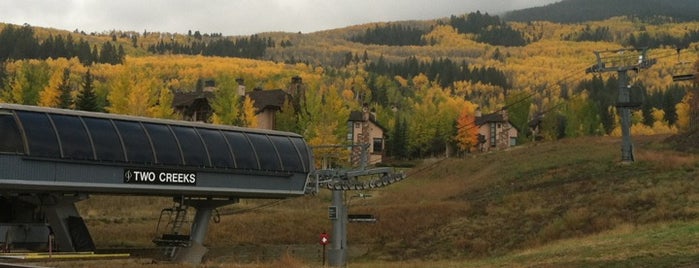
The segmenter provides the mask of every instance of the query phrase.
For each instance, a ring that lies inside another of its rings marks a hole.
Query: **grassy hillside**
[[[409,178],[397,184],[370,193],[372,198],[351,198],[356,192],[348,193],[351,213],[372,213],[380,220],[375,224],[349,224],[349,247],[358,251],[352,253],[351,262],[373,267],[396,266],[457,266],[490,267],[519,265],[529,267],[552,266],[633,266],[650,264],[673,267],[699,263],[699,251],[695,244],[699,235],[699,161],[696,154],[681,153],[667,148],[664,136],[635,137],[637,163],[620,165],[619,139],[606,137],[571,139],[519,147],[513,150],[458,159],[427,160],[408,172]],[[325,190],[318,195],[282,201],[248,200],[221,210],[223,214],[220,223],[212,224],[206,244],[215,249],[209,260],[241,260],[240,254],[251,254],[259,259],[280,245],[305,245],[310,254],[290,253],[295,264],[315,262],[317,233],[331,230],[326,208],[330,203],[329,193]],[[98,196],[78,204],[99,248],[124,247],[150,247],[159,210],[171,203],[166,199]],[[122,209],[113,207],[114,201],[124,205]],[[246,250],[231,250],[243,246]]]

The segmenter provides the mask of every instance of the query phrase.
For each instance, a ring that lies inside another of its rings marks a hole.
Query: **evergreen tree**
[[[378,26],[366,30],[364,34],[354,36],[350,38],[350,41],[366,44],[374,44],[396,46],[405,46],[412,45],[421,46],[427,44],[421,37],[427,32],[416,28],[408,27],[398,24],[389,24],[385,26]]]
[[[101,55],[98,50],[97,45],[93,45],[92,50],[92,54],[91,52],[92,58],[92,63],[99,62],[101,62],[100,57]]]
[[[119,64],[123,63],[126,55],[125,51],[122,45],[120,44],[118,47],[117,53],[115,59],[115,63],[113,64]]]
[[[76,53],[76,55],[81,63],[86,66],[90,65],[94,62],[94,58],[92,52],[91,52],[89,43],[81,38],[79,41]]]
[[[89,111],[101,111],[97,103],[97,96],[94,90],[93,85],[93,78],[91,74],[89,69],[88,69],[83,80],[82,89],[79,93],[74,107],[78,110]]]
[[[399,115],[396,120],[395,126],[390,139],[388,141],[390,144],[390,152],[392,156],[398,159],[403,159],[407,158],[408,151],[407,150],[407,133],[408,129],[407,122],[404,118]]]
[[[64,68],[62,80],[58,88],[60,92],[59,103],[58,108],[62,108],[66,109],[71,108],[71,106],[73,102],[71,92],[71,88],[69,79],[70,77],[70,70],[66,68],[65,70]]]
[[[119,57],[118,52],[113,45],[109,42],[102,43],[102,47],[100,51],[99,60],[100,63],[106,63],[114,65],[121,63],[121,61]]]

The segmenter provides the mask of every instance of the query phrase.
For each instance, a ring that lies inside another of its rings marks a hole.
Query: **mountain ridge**
[[[579,23],[587,21],[593,21],[604,20],[618,16],[629,16],[647,20],[659,17],[667,17],[679,22],[697,20],[696,14],[699,13],[699,4],[693,0],[565,0],[563,1],[539,7],[529,8],[507,12],[504,14],[503,18],[509,21],[518,21],[522,22],[533,21],[548,21],[560,23]]]

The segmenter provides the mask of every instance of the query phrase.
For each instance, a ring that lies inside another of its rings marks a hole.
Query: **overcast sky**
[[[0,0],[0,22],[22,25],[27,23],[33,26],[48,27],[72,31],[76,29],[87,32],[100,32],[113,30],[185,33],[189,30],[228,35],[245,35],[272,31],[299,32],[306,33],[372,22],[433,19],[473,12],[478,10],[492,14],[529,7],[545,5],[560,0],[108,0]]]

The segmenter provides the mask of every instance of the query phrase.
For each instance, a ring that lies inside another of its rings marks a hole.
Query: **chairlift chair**
[[[681,61],[683,62],[679,62],[673,67],[672,72],[672,74],[673,82],[688,81],[692,81],[696,79],[696,74],[697,73],[693,72],[691,62],[685,61]]]

